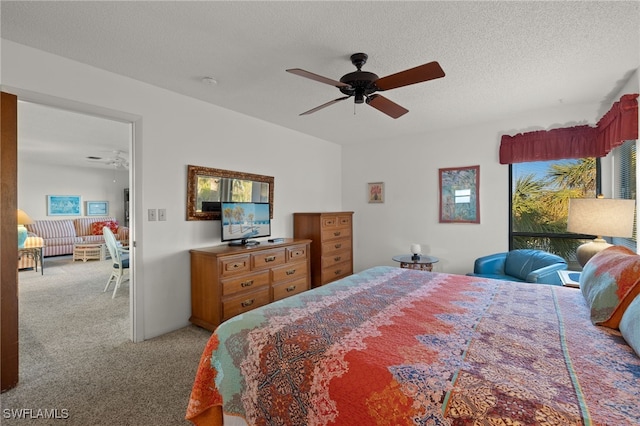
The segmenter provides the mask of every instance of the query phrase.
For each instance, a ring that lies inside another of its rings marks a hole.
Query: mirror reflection
[[[221,216],[220,203],[224,201],[247,202],[269,202],[271,219],[273,215],[273,194],[274,178],[268,176],[188,165],[188,189],[187,220],[219,220]]]

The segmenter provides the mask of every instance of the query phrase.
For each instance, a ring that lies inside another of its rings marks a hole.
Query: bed
[[[197,425],[479,425],[580,424],[617,425],[640,424],[640,359],[617,328],[592,324],[593,307],[580,289],[547,285],[520,283],[467,276],[379,266],[232,318],[218,327],[204,348],[185,417]],[[640,316],[625,321],[634,327]]]

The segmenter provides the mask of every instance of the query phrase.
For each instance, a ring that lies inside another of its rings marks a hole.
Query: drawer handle
[[[271,262],[276,260],[276,256],[269,256],[269,257],[264,258],[265,262]]]
[[[296,287],[296,285],[293,285],[286,288],[287,293],[288,292],[290,292],[295,291]]]
[[[334,225],[335,223],[335,221],[333,220],[327,220],[327,225]]]
[[[341,260],[341,256],[337,256],[334,258],[334,262],[335,260],[336,262]]]
[[[291,275],[295,274],[296,270],[295,269],[291,269],[286,271],[286,275]]]
[[[292,257],[297,257],[303,255],[304,255],[304,251],[296,251],[292,253]]]
[[[334,231],[334,236],[336,236],[336,237],[341,235],[341,232],[340,231],[336,231],[335,233]]]
[[[340,275],[342,271],[339,269],[335,271],[334,274],[336,275]]]
[[[334,248],[335,247],[337,249],[341,248],[342,244],[335,244]]]
[[[238,268],[244,265],[238,263],[234,263],[232,266],[233,269]]]
[[[250,299],[241,303],[241,306],[244,307],[248,307],[252,305],[254,303],[255,299]]]
[[[244,288],[245,287],[250,287],[254,282],[254,280],[247,280],[249,281],[241,282],[240,286]]]

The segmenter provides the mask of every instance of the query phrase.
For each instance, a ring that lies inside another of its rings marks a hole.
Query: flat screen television
[[[260,242],[251,239],[256,238],[266,237],[271,235],[271,223],[270,218],[269,203],[235,202],[221,202],[221,238],[223,242],[230,242],[229,245],[256,245]]]

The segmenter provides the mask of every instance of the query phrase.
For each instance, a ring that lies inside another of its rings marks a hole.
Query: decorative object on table
[[[86,216],[107,216],[109,209],[109,205],[108,201],[86,201]]]
[[[576,288],[580,288],[580,282],[579,284],[581,272],[566,270],[559,270],[557,272],[559,276],[563,286]]]
[[[49,195],[47,198],[47,216],[81,216],[81,197],[73,195],[65,195],[61,196],[57,195]]]
[[[392,261],[400,262],[400,268],[407,269],[411,269],[423,271],[427,271],[431,272],[433,268],[433,263],[436,263],[440,260],[436,257],[424,255],[418,255],[416,260],[414,255],[400,255],[392,257]]]
[[[24,248],[26,240],[28,236],[28,229],[23,225],[33,224],[33,220],[22,210],[18,209],[17,211],[17,215],[18,247],[19,249]]]
[[[410,248],[412,255],[412,260],[415,261],[420,260],[421,251],[421,247],[419,244],[413,243],[415,244],[411,244],[411,248]]]
[[[439,168],[439,223],[480,223],[479,196],[479,165],[474,166],[450,168]]]
[[[580,245],[576,252],[578,261],[582,267],[597,253],[613,245],[604,241],[603,236],[628,238],[632,237],[635,212],[635,200],[619,199],[607,199],[600,197],[596,198],[587,198],[579,199],[573,198],[569,200],[569,207],[567,227],[568,232],[597,236],[593,241]]]
[[[374,183],[368,183],[368,203],[384,203],[384,182],[376,182]]]

